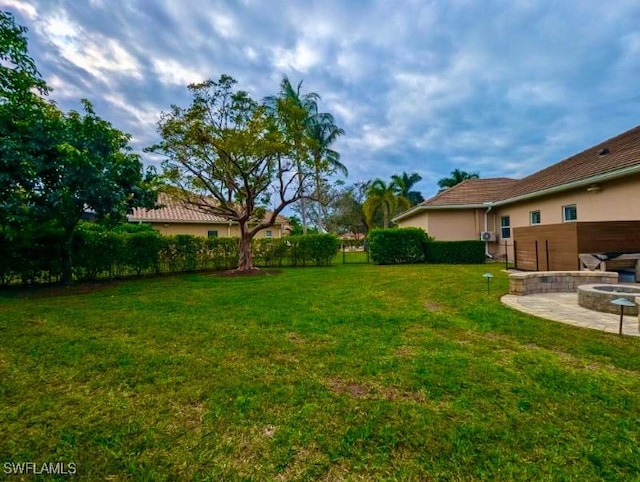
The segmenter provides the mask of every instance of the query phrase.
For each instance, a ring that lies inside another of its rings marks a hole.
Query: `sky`
[[[377,178],[388,180],[392,174],[417,172],[424,178],[416,187],[426,198],[438,192],[437,181],[455,168],[489,177],[523,177],[640,124],[640,2],[636,0],[431,0],[287,0],[201,0],[194,2],[175,0],[0,0],[0,8],[13,13],[18,23],[27,27],[30,53],[47,83],[54,89],[50,97],[64,110],[80,109],[80,98],[90,99],[99,115],[133,137],[132,144],[137,152],[159,140],[155,127],[160,115],[174,104],[186,107],[190,101],[187,84],[227,74],[238,80],[238,87],[257,99],[276,94],[285,74],[294,85],[303,80],[302,91],[321,95],[320,110],[332,113],[345,134],[334,146],[349,171],[348,183]],[[156,164],[159,160],[141,152],[146,164]]]

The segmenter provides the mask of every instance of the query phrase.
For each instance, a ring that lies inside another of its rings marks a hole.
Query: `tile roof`
[[[515,201],[522,196],[534,196],[547,190],[560,191],[581,181],[585,183],[598,176],[616,176],[616,172],[621,171],[619,175],[624,175],[624,169],[640,167],[640,125],[631,129],[526,177],[520,180],[505,178],[471,179],[454,186],[394,217],[397,220],[412,216],[423,209],[442,207],[473,207],[489,202],[504,204]]]
[[[497,200],[505,200],[572,183],[633,166],[640,165],[640,125],[600,143],[522,179],[509,189],[503,192]]]
[[[229,224],[228,220],[216,215],[202,212],[174,198],[166,193],[159,193],[156,209],[135,208],[128,218],[129,222],[161,222],[170,223],[174,222],[185,223],[190,223]],[[283,216],[277,216],[276,224],[285,224],[286,220]]]
[[[481,204],[493,201],[501,197],[502,193],[519,182],[518,180],[509,178],[489,178],[485,179],[469,179],[462,182],[437,194],[431,198],[424,201],[418,206],[447,206],[477,204]]]

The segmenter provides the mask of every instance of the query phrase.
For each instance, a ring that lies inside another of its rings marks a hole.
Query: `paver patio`
[[[611,333],[619,333],[619,315],[594,311],[578,306],[578,293],[548,293],[546,294],[534,294],[525,296],[505,295],[500,299],[504,304],[512,308],[531,315],[580,327],[604,331]],[[640,336],[638,316],[624,316],[623,323],[623,334],[630,336]]]

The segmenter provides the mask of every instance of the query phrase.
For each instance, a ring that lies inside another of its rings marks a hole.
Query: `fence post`
[[[547,271],[551,271],[551,269],[549,265],[549,251],[548,240],[545,240],[546,261],[546,267]]]
[[[509,262],[508,257],[508,247],[506,239],[504,243],[505,249],[505,270],[508,270],[509,267],[508,266]]]
[[[514,251],[514,269],[517,269],[517,243],[514,239],[513,243]]]

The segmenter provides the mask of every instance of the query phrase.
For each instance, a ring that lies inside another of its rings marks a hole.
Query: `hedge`
[[[480,264],[484,263],[486,258],[485,251],[485,242],[478,240],[456,241],[439,241],[431,240],[426,245],[426,263],[466,264]]]
[[[238,240],[234,238],[209,238],[187,235],[163,236],[148,225],[124,225],[111,230],[101,225],[90,223],[80,223],[74,234],[72,249],[72,266],[74,280],[84,280],[109,279],[134,275],[182,272],[209,269],[219,270],[236,268],[238,263]],[[0,286],[18,282],[25,284],[54,282],[60,279],[63,236],[59,229],[41,229],[34,232],[21,232],[19,236],[10,238],[0,230]],[[254,263],[259,266],[306,265],[329,265],[339,250],[339,240],[333,235],[314,234],[276,239],[260,239],[253,242]]]
[[[425,249],[428,239],[426,233],[421,228],[395,228],[391,229],[374,229],[370,231],[367,237],[369,251],[372,261],[377,264],[386,264],[419,263],[425,261]]]

